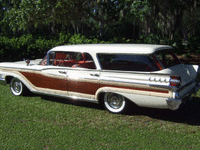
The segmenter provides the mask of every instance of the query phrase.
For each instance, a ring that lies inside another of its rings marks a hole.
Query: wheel
[[[128,101],[122,96],[118,94],[112,93],[106,93],[104,96],[104,106],[109,112],[114,113],[125,113],[127,111]]]
[[[13,78],[10,83],[10,89],[12,93],[16,96],[22,95],[24,93],[24,89],[25,87],[22,82],[18,79],[17,78]]]

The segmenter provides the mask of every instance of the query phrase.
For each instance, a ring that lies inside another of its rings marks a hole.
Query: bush
[[[160,37],[156,35],[152,34],[147,34],[149,35],[144,35],[140,36],[140,41],[141,39],[142,43],[149,44],[160,44]]]
[[[156,35],[150,34],[146,36],[141,36],[139,40],[135,41],[133,39],[117,38],[113,38],[112,40],[108,41],[102,41],[97,38],[93,37],[88,38],[83,35],[79,34],[72,35],[70,34],[65,34],[64,32],[60,32],[57,37],[46,37],[34,36],[30,34],[19,37],[7,38],[9,37],[0,37],[0,61],[13,61],[22,60],[23,58],[30,59],[42,58],[47,51],[52,48],[56,46],[63,45],[84,44],[110,43],[135,43],[156,44],[162,44],[174,46],[175,48],[176,53],[180,53],[183,52],[184,48],[185,48],[182,43],[182,39],[175,39],[171,40],[166,38],[165,39],[161,39],[160,37]],[[194,37],[189,39],[189,41],[190,45],[188,47],[193,50],[200,52],[200,46],[198,43],[200,37]]]
[[[39,37],[34,37],[34,36],[30,34],[19,37],[7,38],[9,37],[0,37],[0,61],[13,61],[22,60],[23,58],[30,59],[42,58],[47,51],[52,48],[56,46],[63,45],[83,44],[90,44],[95,43],[93,44],[100,43],[107,43],[104,41],[100,41],[96,38],[87,38],[84,36],[79,34],[77,35],[64,34],[62,31],[58,36],[59,37],[52,37],[48,39],[47,38]]]
[[[65,45],[70,42],[69,41],[69,40],[71,36],[70,34],[65,34],[64,32],[60,32],[62,33],[59,33],[59,39],[57,43],[57,45]]]
[[[194,37],[189,37],[188,42],[188,48],[192,51],[190,52],[195,52],[200,53],[200,46],[199,42],[200,40],[200,36],[192,36]]]

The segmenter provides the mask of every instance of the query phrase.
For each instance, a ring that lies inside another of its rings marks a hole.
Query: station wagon
[[[6,62],[0,63],[0,80],[9,84],[11,92],[16,96],[23,95],[27,90],[33,93],[55,96],[77,100],[103,104],[108,111],[114,113],[123,113],[130,109],[134,109],[131,104],[132,103],[138,106],[145,107],[167,109],[174,110],[178,109],[181,104],[184,103],[190,99],[192,94],[196,92],[200,87],[196,80],[198,69],[198,65],[190,65],[182,64],[181,62],[174,53],[172,47],[164,45],[132,44],[87,44],[83,45],[68,45],[55,47],[48,51],[46,55],[41,61],[39,60],[23,62]]]

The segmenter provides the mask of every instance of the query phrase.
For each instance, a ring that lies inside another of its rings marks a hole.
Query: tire
[[[117,114],[122,113],[123,113],[127,112],[128,108],[128,101],[125,99],[126,98],[118,94],[114,93],[106,93],[104,96],[104,106],[109,112]]]
[[[15,78],[13,78],[10,83],[10,89],[13,95],[18,96],[23,95],[25,90],[25,86],[23,84],[19,79]]]

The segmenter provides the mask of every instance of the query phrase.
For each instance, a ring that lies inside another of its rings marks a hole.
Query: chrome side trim
[[[84,98],[75,96],[70,96],[57,94],[53,94],[48,92],[45,92],[33,91],[33,93],[44,95],[49,95],[57,97],[66,98],[75,100],[79,101],[83,101],[88,102],[97,103],[98,105],[99,101],[95,99]]]
[[[176,79],[170,79],[170,82],[181,83],[181,81]]]
[[[146,80],[135,82],[137,81],[133,82],[135,81],[129,81],[125,79],[126,80],[121,80],[107,79],[103,78],[103,80],[101,77],[100,82],[103,81],[118,82],[123,83],[138,84],[146,85],[153,86],[157,87],[170,88],[170,87],[169,83],[165,83],[168,85],[165,85],[161,83],[156,82],[154,83],[147,81],[149,80],[144,81]]]

